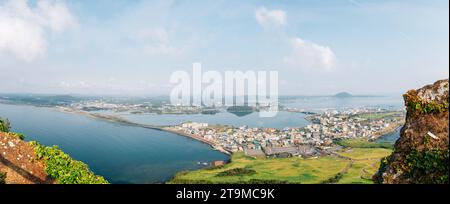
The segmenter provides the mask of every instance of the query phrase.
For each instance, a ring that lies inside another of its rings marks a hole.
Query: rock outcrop
[[[393,154],[382,160],[378,173],[373,177],[377,183],[395,184],[428,183],[449,183],[449,81],[448,80],[441,80],[417,90],[411,90],[404,95],[405,104],[407,111],[406,122],[401,131],[400,138],[396,141]]]

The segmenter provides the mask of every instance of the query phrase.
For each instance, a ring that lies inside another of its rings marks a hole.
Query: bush
[[[362,139],[343,139],[345,140],[341,140],[337,141],[337,144],[344,147],[359,148],[378,148],[393,149],[394,144],[393,143],[385,142],[372,142]]]
[[[321,182],[323,184],[334,184],[338,182],[342,179],[344,175],[341,173],[337,173],[336,175],[326,180]]]
[[[6,181],[6,173],[4,172],[0,172],[0,184],[4,184],[6,183],[5,179]]]
[[[8,119],[4,119],[0,118],[0,132],[9,132],[11,127],[10,124],[9,120]]]
[[[432,183],[443,184],[449,184],[449,149],[433,149],[428,151],[420,152],[416,150],[409,153],[406,157],[406,163],[407,165],[405,169],[407,174],[417,183],[423,183],[428,184]]]
[[[233,168],[235,169],[230,169],[219,173],[215,176],[221,177],[230,176],[246,176],[256,174],[256,171],[252,169],[246,168]]]
[[[10,135],[16,137],[17,139],[24,140],[25,138],[25,136],[23,134],[19,133],[10,133]]]
[[[49,147],[43,146],[36,142],[30,142],[35,148],[35,152],[38,159],[44,161],[46,173],[51,177],[57,180],[61,184],[106,184],[109,182],[101,176],[96,176],[93,172],[89,170],[88,166],[82,162],[74,160],[68,155],[61,151],[57,146]]]

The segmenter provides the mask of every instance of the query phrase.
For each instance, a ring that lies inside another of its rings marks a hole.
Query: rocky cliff
[[[449,81],[448,80],[441,80],[417,90],[411,90],[404,95],[405,104],[407,111],[406,122],[401,131],[400,138],[396,141],[394,152],[389,156],[383,159],[378,172],[374,177],[375,181],[379,183],[396,184],[425,183],[449,183]]]

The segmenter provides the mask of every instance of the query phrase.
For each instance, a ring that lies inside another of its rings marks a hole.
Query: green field
[[[354,117],[356,117],[365,120],[381,119],[390,117],[394,117],[403,114],[400,112],[382,112],[380,113],[364,113],[353,116]]]
[[[305,159],[297,157],[285,158],[255,158],[246,156],[242,153],[236,153],[231,157],[232,162],[224,166],[216,168],[210,168],[194,171],[178,173],[169,183],[217,183],[294,183],[301,184],[328,183],[373,183],[370,179],[378,168],[380,159],[390,154],[391,150],[387,149],[377,148],[363,149],[362,147],[348,150],[338,153],[345,158],[334,156],[327,156]],[[339,176],[339,179],[332,179]]]
[[[380,148],[349,148],[351,149],[344,150],[340,152],[338,152],[339,155],[350,158],[356,160],[364,160],[379,159],[384,157],[390,154],[392,151],[388,149]]]
[[[341,140],[337,142],[337,144],[344,147],[359,148],[380,148],[393,149],[394,144],[389,142],[371,142],[364,139],[344,139],[346,140]]]

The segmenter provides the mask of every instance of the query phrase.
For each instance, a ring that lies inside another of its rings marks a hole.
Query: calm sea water
[[[26,106],[6,105],[0,104],[0,117],[6,117],[11,121],[14,131],[26,134],[26,140],[36,140],[45,145],[57,145],[74,158],[86,162],[95,173],[103,176],[113,183],[149,183],[162,182],[167,180],[180,171],[197,169],[202,167],[196,162],[210,162],[216,160],[226,160],[227,156],[219,152],[212,150],[210,146],[191,139],[165,132],[141,128],[117,125],[111,123],[94,120],[83,116],[59,112],[51,109]]]
[[[319,111],[327,109],[335,109],[358,108],[363,108],[361,107],[371,108],[400,109],[404,108],[402,94],[396,95],[377,96],[367,97],[343,97],[345,98],[323,96],[307,97],[309,96],[301,97],[285,97],[280,99],[280,103],[288,107],[299,108],[305,109],[311,111]]]

